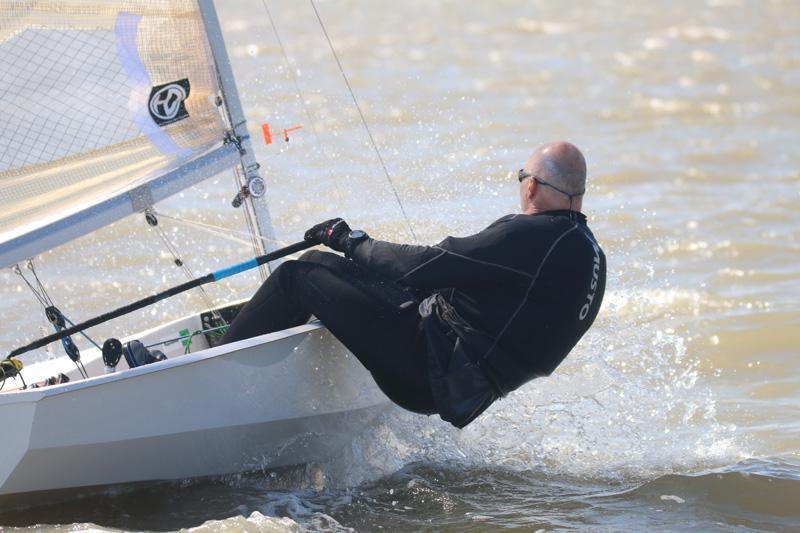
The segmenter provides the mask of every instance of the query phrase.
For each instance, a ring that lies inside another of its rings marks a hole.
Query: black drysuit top
[[[448,237],[436,246],[404,245],[369,239],[353,244],[348,254],[354,261],[386,277],[413,288],[424,298],[419,308],[428,344],[429,376],[435,401],[441,417],[462,428],[485,410],[494,400],[536,377],[548,375],[558,366],[592,324],[597,314],[603,297],[606,278],[606,262],[604,254],[587,225],[584,214],[568,211],[550,211],[533,215],[519,214],[502,217],[477,234],[465,238]]]

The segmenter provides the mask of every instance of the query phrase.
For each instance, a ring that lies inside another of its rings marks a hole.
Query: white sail
[[[67,2],[18,1],[0,4],[0,141],[0,266],[11,264],[110,223],[241,161],[236,145],[222,143],[227,127],[218,106],[218,78],[200,10],[194,1],[71,0]]]

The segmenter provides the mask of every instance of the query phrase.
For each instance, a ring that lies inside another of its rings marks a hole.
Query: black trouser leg
[[[412,411],[429,414],[435,411],[428,381],[426,346],[415,305],[403,311],[399,306],[412,298],[400,286],[382,279],[351,261],[331,253],[313,251],[305,253],[298,261],[287,261],[277,268],[235,319],[223,339],[226,343],[303,324],[312,314],[321,320],[333,335],[347,347],[372,374],[380,388],[398,405]]]

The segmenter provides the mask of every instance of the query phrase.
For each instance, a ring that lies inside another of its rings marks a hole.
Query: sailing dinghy
[[[259,175],[232,72],[212,0],[74,0],[70,2],[13,2],[0,7],[0,266],[23,270],[27,259],[135,213],[149,213],[157,202],[219,172],[235,167],[242,189],[237,199],[260,236],[272,237],[264,183]],[[338,452],[389,404],[359,362],[317,322],[226,345],[218,345],[219,334],[244,302],[235,302],[122,338],[120,346],[133,338],[164,353],[158,361],[129,368],[122,361],[113,373],[99,346],[77,352],[69,336],[60,341],[68,355],[18,368],[26,356],[4,359],[0,377],[0,457],[0,507],[37,498],[42,492],[243,472],[321,460]],[[45,293],[34,289],[57,332],[69,325]],[[132,407],[120,415],[108,410],[111,405]]]

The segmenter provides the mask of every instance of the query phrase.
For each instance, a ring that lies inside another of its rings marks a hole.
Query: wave
[[[630,489],[611,495],[605,495],[595,498],[594,504],[604,508],[623,509],[636,513],[655,511],[704,521],[748,528],[778,530],[799,530],[800,525],[800,461],[795,459],[779,458],[775,459],[752,459],[726,467],[692,474],[668,474]]]

